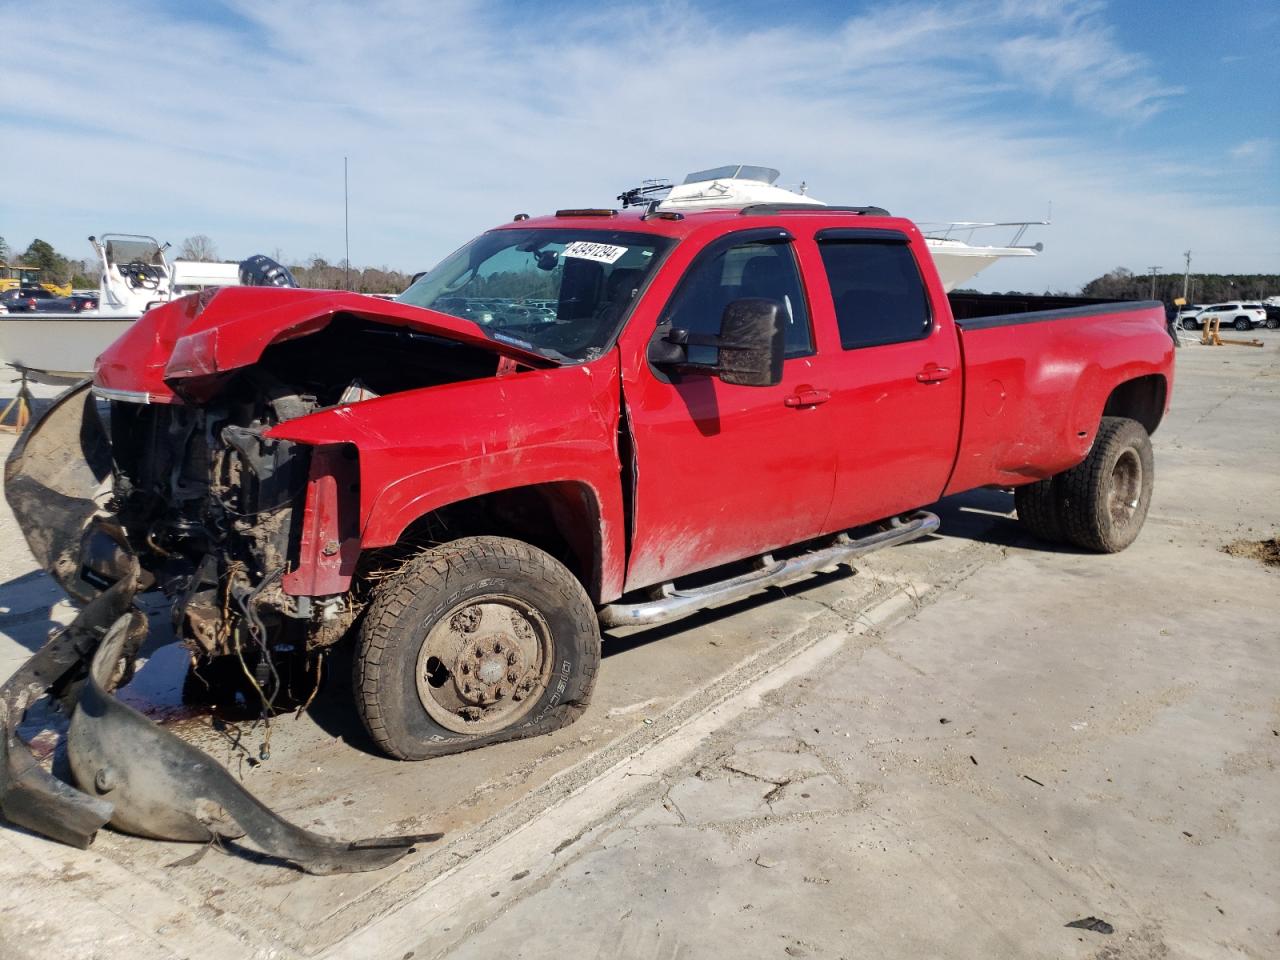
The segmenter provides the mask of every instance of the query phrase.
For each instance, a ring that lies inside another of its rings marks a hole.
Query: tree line
[[[41,281],[62,285],[69,282],[74,287],[96,287],[98,283],[96,267],[89,261],[74,260],[59,254],[50,243],[38,238],[34,239],[23,252],[16,252],[10,248],[4,237],[0,236],[0,263],[13,267],[39,268]]]
[[[1102,276],[1091,280],[1081,288],[1081,296],[1120,300],[1156,299],[1169,303],[1183,296],[1184,278],[1183,274],[1140,274],[1123,267],[1118,267]],[[1255,301],[1280,294],[1280,274],[1191,274],[1186,278],[1187,300],[1189,304],[1209,304],[1233,301]]]

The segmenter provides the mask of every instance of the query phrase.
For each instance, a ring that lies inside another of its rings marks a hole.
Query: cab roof
[[[878,207],[845,207],[810,204],[755,204],[740,208],[726,208],[655,213],[642,206],[621,210],[606,209],[568,209],[549,215],[530,217],[522,215],[493,229],[548,229],[619,230],[681,239],[701,230],[735,222],[745,228],[821,221],[823,226],[840,226],[901,229],[915,227],[910,221],[897,217]]]

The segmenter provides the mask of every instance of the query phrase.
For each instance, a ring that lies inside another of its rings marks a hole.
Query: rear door
[[[942,494],[956,458],[960,435],[963,381],[958,338],[949,314],[939,317],[932,313],[928,288],[907,235],[895,229],[820,229],[815,236],[827,283],[823,306],[831,308],[839,334],[841,365],[829,407],[833,440],[838,448],[837,480],[827,529],[837,530],[880,519],[937,501]],[[944,297],[936,283],[936,296]]]
[[[636,377],[625,384],[627,415],[634,451],[632,538],[626,587],[631,590],[754,555],[818,535],[830,503],[835,476],[835,448],[831,442],[825,373],[832,366],[815,352],[808,292],[802,281],[791,235],[777,227],[735,232],[712,242],[692,261],[659,315],[657,327],[647,340],[677,326],[699,334],[717,334],[725,305],[741,297],[765,297],[782,303],[787,320],[787,350],[780,384],[768,387],[727,385],[709,372],[658,370],[641,357]],[[715,363],[715,348],[690,346],[689,359],[694,365]]]

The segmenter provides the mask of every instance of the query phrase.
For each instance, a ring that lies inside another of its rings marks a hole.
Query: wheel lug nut
[[[515,671],[509,671],[507,675],[508,681],[514,683],[517,679],[517,675]]]
[[[461,672],[465,675],[470,674],[470,667],[468,663],[463,663],[461,667]]]
[[[484,654],[483,649],[479,646],[477,646],[474,651],[477,658],[482,658]]]
[[[507,659],[508,664],[513,665],[517,662],[517,655],[514,650],[509,653]]]
[[[493,649],[494,653],[502,653],[502,646],[500,642],[495,641],[493,645]]]

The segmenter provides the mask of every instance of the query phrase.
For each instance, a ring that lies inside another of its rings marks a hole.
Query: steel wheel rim
[[[451,732],[478,735],[488,734],[511,726],[530,712],[548,686],[554,659],[554,646],[550,628],[542,614],[528,603],[507,595],[492,594],[475,597],[459,603],[435,621],[420,646],[415,664],[415,684],[420,702],[433,721]]]
[[[1108,494],[1108,511],[1114,525],[1123,526],[1129,523],[1137,512],[1141,498],[1143,478],[1142,461],[1134,449],[1126,449],[1121,454],[1112,468],[1111,479]]]

